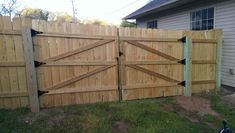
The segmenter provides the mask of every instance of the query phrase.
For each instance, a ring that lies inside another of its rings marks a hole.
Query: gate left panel
[[[21,32],[22,27],[30,27],[30,25],[31,21],[27,19],[15,18],[14,17],[11,21],[11,18],[7,16],[0,16],[0,108],[11,108],[25,107],[29,106],[28,96],[28,91],[26,83],[26,72],[24,55],[23,48],[23,41],[22,37]]]
[[[39,89],[41,93],[39,97],[41,107],[47,107],[67,105],[75,104],[94,103],[99,102],[114,101],[118,100],[119,95],[117,81],[117,66],[116,55],[117,51],[115,37],[117,30],[115,27],[109,27],[79,24],[73,23],[52,22],[40,21],[35,20],[33,23],[33,29],[44,32],[43,34],[39,34],[34,37],[33,38],[35,53],[35,61],[37,61],[40,66],[36,67],[38,83]]]

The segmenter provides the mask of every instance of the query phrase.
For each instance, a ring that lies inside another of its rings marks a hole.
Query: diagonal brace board
[[[127,66],[134,69],[141,71],[150,75],[163,79],[170,82],[181,82],[179,81],[174,79],[161,74],[156,72],[151,71],[142,67],[135,65],[125,65]]]
[[[101,40],[92,44],[90,44],[81,48],[75,49],[77,50],[70,51],[66,53],[61,54],[47,59],[46,61],[56,61],[70,56],[84,52],[97,47],[104,45],[113,41],[115,40]]]
[[[126,39],[126,42],[135,46],[143,49],[152,53],[160,56],[170,60],[173,61],[177,61],[180,60],[170,55],[164,53],[160,51],[144,45],[136,41],[127,41]]]
[[[75,82],[79,81],[83,79],[91,76],[98,73],[108,69],[116,65],[111,65],[109,66],[101,67],[96,69],[92,71],[82,75],[76,76],[68,80],[64,81],[61,82],[53,86],[49,87],[43,90],[53,90],[64,87],[65,86]]]

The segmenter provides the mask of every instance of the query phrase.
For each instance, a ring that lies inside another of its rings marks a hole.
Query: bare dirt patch
[[[46,117],[48,114],[48,110],[42,110],[38,113],[30,113],[26,116],[25,117],[24,119],[23,119],[25,123],[30,124],[30,125],[42,117]]]
[[[130,123],[126,121],[120,120],[121,121],[116,121],[114,124],[114,128],[119,130],[119,131],[127,133],[131,127],[131,124]]]
[[[172,104],[162,104],[161,106],[164,110],[168,111],[175,112],[181,116],[185,118],[186,118],[192,122],[198,122],[202,120],[202,117],[199,116],[193,112],[190,112],[180,107],[178,106],[180,105]]]
[[[212,115],[217,117],[220,118],[219,114],[218,114],[213,110],[212,110],[210,101],[207,99],[200,97],[193,96],[191,97],[186,97],[182,96],[180,97],[176,97],[176,103],[166,104],[162,104],[161,107],[165,110],[169,111],[173,111],[179,115],[187,119],[192,122],[201,122],[204,120],[204,116],[207,115]],[[216,130],[216,126],[214,124],[207,122],[205,124],[212,129]]]
[[[65,116],[65,114],[59,114],[61,115],[57,115],[49,119],[48,122],[49,127],[54,127],[52,126],[56,125],[64,120]]]
[[[188,97],[180,96],[182,97],[177,97],[176,100],[179,105],[184,109],[189,112],[194,112],[200,116],[201,117],[205,116],[203,115],[207,115],[220,116],[213,110],[212,110],[210,101],[207,99],[201,97],[191,96],[193,97]]]
[[[50,117],[49,117],[48,121],[48,125],[51,127],[54,127],[52,126],[56,125],[61,122],[65,119],[66,115],[65,111],[61,108],[58,108],[55,110],[54,111],[55,114]]]
[[[107,114],[108,118],[111,118],[114,113],[116,110],[113,108],[108,108],[107,110]]]
[[[25,123],[27,123],[31,125],[32,124],[36,121],[42,118],[46,118],[47,120],[48,125],[52,127],[53,126],[62,121],[63,121],[66,115],[63,109],[61,108],[55,108],[53,109],[48,109],[42,110],[38,113],[31,113],[29,114],[23,119]]]
[[[222,86],[220,90],[221,90],[220,93],[221,95],[225,96],[226,95],[230,95],[234,93],[235,93],[235,89],[232,87],[226,86]]]
[[[231,103],[229,104],[233,105],[234,110],[235,108],[235,92],[234,94],[223,96],[222,99],[224,101],[227,103]]]

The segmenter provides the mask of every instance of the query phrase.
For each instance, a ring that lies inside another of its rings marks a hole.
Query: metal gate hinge
[[[185,83],[186,85],[185,81],[183,81],[181,82],[177,84],[185,87]]]
[[[37,35],[38,34],[42,34],[44,32],[37,31],[33,29],[31,29],[31,36],[33,37]]]
[[[184,37],[178,40],[182,42],[182,43],[186,43],[186,37]]]
[[[119,52],[119,56],[122,56],[124,54],[121,52]]]
[[[184,59],[179,61],[177,62],[183,65],[186,65],[186,59]]]
[[[44,94],[49,93],[49,91],[44,91],[38,90],[38,96],[42,96]]]
[[[44,62],[34,61],[35,66],[36,68],[47,63]]]

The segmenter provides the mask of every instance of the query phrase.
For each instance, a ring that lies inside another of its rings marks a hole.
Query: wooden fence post
[[[34,61],[33,45],[31,33],[31,29],[29,28],[26,28],[22,29],[22,31],[23,45],[25,61],[26,65],[26,69],[27,85],[28,90],[29,94],[29,98],[30,108],[32,112],[39,112],[40,108],[39,106],[38,91],[37,81],[35,68]]]
[[[192,92],[192,83],[191,79],[192,67],[192,41],[191,37],[185,37],[184,44],[183,43],[184,47],[184,57],[185,61],[184,70],[184,79],[185,83],[184,92],[184,96],[191,96]]]
[[[221,85],[221,65],[222,61],[221,63],[222,53],[222,45],[223,41],[222,37],[222,33],[220,32],[217,40],[216,49],[216,90],[219,91],[220,91]]]

